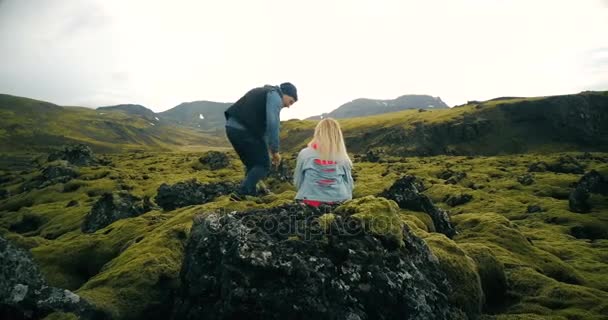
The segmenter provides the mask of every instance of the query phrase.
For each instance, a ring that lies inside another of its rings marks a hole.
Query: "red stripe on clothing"
[[[333,202],[325,202],[313,200],[304,199],[306,200],[302,200],[302,202],[306,204],[311,206],[316,207],[320,206],[320,205],[325,203],[326,204],[333,204]]]
[[[316,159],[313,161],[317,164],[322,165],[329,165],[336,164],[336,162],[328,160],[324,160]]]

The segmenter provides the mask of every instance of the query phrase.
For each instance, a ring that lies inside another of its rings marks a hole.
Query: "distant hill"
[[[102,107],[97,107],[99,108],[95,109],[101,113],[104,112],[111,112],[115,111],[124,112],[128,114],[139,116],[149,121],[160,121],[160,120],[155,112],[141,105],[133,104],[123,104],[119,105]]]
[[[449,107],[438,97],[434,97],[427,95],[405,95],[395,99],[389,100],[383,100],[367,99],[363,98],[354,100],[345,104],[330,112],[307,118],[307,120],[316,120],[328,117],[337,118],[335,119],[346,118],[359,117],[393,112],[410,109],[444,109]]]
[[[224,112],[232,103],[223,103],[208,101],[195,101],[193,102],[186,102],[166,111],[159,113],[158,115],[162,120],[172,122],[178,125],[200,129],[206,131],[211,131],[224,130],[225,121]]]
[[[449,109],[427,110],[408,110],[371,116],[346,119],[340,121],[349,151],[360,153],[370,150],[381,150],[390,154],[405,156],[420,156],[446,154],[459,155],[493,155],[514,153],[572,151],[608,151],[608,92],[583,92],[579,94],[531,98],[501,98],[489,100],[484,102],[472,101],[465,105]],[[284,122],[282,129],[282,148],[297,151],[311,138],[316,121],[300,120]]]
[[[87,143],[97,152],[113,152],[139,149],[162,150],[175,150],[182,147],[201,146],[224,146],[228,143],[223,136],[211,134],[185,126],[163,121],[155,121],[157,117],[150,110],[138,105],[122,105],[105,108],[93,109],[81,107],[63,107],[50,103],[26,98],[0,94],[0,152],[29,151],[51,151],[69,143]]]

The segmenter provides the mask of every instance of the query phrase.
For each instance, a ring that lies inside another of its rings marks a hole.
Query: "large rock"
[[[76,294],[68,290],[48,286],[38,267],[33,261],[29,253],[22,249],[16,247],[0,236],[0,289],[0,319],[40,319],[53,312],[70,312],[78,315],[79,319],[108,319],[106,315],[95,308],[89,303]]]
[[[41,189],[46,187],[52,185],[59,183],[66,183],[74,178],[79,176],[79,172],[66,161],[57,161],[45,167],[41,170],[41,174],[24,183],[22,186],[23,191],[29,191],[36,188]]]
[[[568,155],[561,157],[555,161],[548,163],[543,161],[532,163],[528,168],[528,172],[540,172],[549,171],[557,173],[565,173],[580,174],[584,173],[584,166],[581,164],[574,158]]]
[[[456,310],[448,304],[447,295],[450,291],[444,273],[440,270],[437,259],[421,239],[413,235],[405,224],[399,223],[398,210],[393,204],[390,210],[363,214],[338,208],[334,213],[322,214],[333,207],[313,208],[298,204],[290,204],[268,209],[256,209],[248,212],[208,213],[195,220],[186,248],[180,277],[182,286],[175,304],[174,319],[393,319],[451,319]],[[369,218],[384,218],[379,222],[396,222],[377,225]],[[383,235],[384,228],[394,231]],[[357,202],[352,208],[360,207]]]
[[[230,164],[230,160],[227,154],[223,152],[215,151],[210,151],[205,153],[202,157],[199,158],[199,162],[211,170],[217,170],[228,167]]]
[[[569,194],[569,206],[571,211],[582,213],[590,212],[591,206],[588,202],[591,193],[594,193],[604,195],[608,195],[608,180],[594,169],[582,177],[577,184],[575,189]]]
[[[469,194],[462,194],[458,195],[448,195],[444,198],[444,202],[450,206],[453,207],[460,205],[465,204],[469,202],[473,199],[473,196]]]
[[[438,178],[446,180],[445,184],[456,184],[466,177],[467,176],[465,172],[460,172],[454,171],[450,169],[446,169],[437,175]]]
[[[115,193],[105,193],[100,198],[93,206],[90,212],[85,218],[81,227],[82,231],[86,233],[91,233],[103,228],[118,220],[126,218],[138,216],[150,210],[152,205],[147,198],[143,200],[128,193],[123,191]]]
[[[64,149],[59,151],[54,152],[49,155],[47,160],[50,162],[58,160],[65,160],[74,165],[83,166],[91,164],[95,162],[95,159],[92,150],[87,145],[83,144],[72,145],[64,146]]]
[[[200,183],[194,179],[183,182],[179,182],[173,185],[169,185],[164,183],[158,188],[157,195],[155,199],[156,203],[165,210],[169,211],[174,209],[191,205],[202,204],[209,202],[221,195],[225,195],[233,192],[238,189],[232,182],[223,182],[204,184]]]
[[[419,191],[423,189],[422,183],[417,180],[415,176],[403,176],[394,183],[390,188],[383,191],[379,196],[393,200],[398,204],[400,208],[428,213],[432,220],[436,231],[444,234],[450,238],[456,235],[456,231],[450,222],[449,215],[443,210],[435,206],[430,198]]]

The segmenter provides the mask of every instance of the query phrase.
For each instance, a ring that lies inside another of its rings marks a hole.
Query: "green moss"
[[[449,296],[449,301],[464,311],[468,316],[473,318],[481,312],[483,295],[480,277],[477,271],[478,267],[474,260],[467,256],[465,252],[453,241],[441,234],[433,233],[428,235],[423,239],[429,246],[434,254],[439,259],[440,267],[445,273],[452,288],[452,292]]]
[[[484,311],[488,311],[499,310],[506,298],[507,284],[506,276],[504,266],[495,256],[490,248],[486,246],[478,244],[470,244],[465,243],[458,245],[462,250],[475,261],[477,269],[481,282],[484,298]]]
[[[79,319],[78,316],[73,313],[55,312],[52,313],[43,318],[43,320],[77,320]]]
[[[325,214],[324,214],[319,217],[318,218],[318,222],[321,227],[322,228],[327,231],[328,230],[329,230],[331,225],[334,221],[336,217],[335,214],[329,213]]]
[[[400,217],[399,213],[399,209],[397,205],[394,201],[383,198],[378,198],[374,196],[366,196],[366,197],[350,200],[345,203],[336,209],[336,213],[344,214],[345,213],[351,215],[351,217],[360,221],[365,229],[374,234],[387,237],[392,240],[397,242],[399,245],[403,245],[403,222]]]
[[[477,274],[486,297],[493,286],[492,281],[506,277],[507,297],[485,311],[504,313],[488,319],[599,319],[608,312],[605,293],[608,289],[608,241],[605,237],[608,202],[604,196],[591,196],[592,213],[584,214],[569,212],[566,196],[581,175],[559,174],[551,172],[534,173],[535,182],[528,186],[519,185],[517,177],[526,173],[530,163],[540,161],[550,162],[562,155],[522,155],[483,157],[433,157],[389,158],[396,163],[355,163],[355,198],[333,214],[348,213],[375,234],[401,241],[401,227],[406,223],[413,233],[423,238],[438,258],[455,291],[450,299],[470,312],[478,307],[479,285]],[[134,195],[154,197],[161,183],[171,184],[194,178],[202,182],[241,181],[244,169],[240,161],[232,161],[228,168],[215,171],[195,170],[191,167],[202,153],[188,152],[145,152],[103,155],[113,166],[81,167],[81,177],[70,182],[19,194],[21,185],[16,177],[31,178],[38,174],[36,170],[25,174],[8,172],[16,178],[2,186],[14,195],[0,202],[0,235],[31,251],[51,284],[74,290],[117,317],[135,318],[170,300],[166,295],[175,285],[182,259],[182,248],[194,216],[214,211],[225,212],[271,207],[294,201],[295,191],[288,183],[267,179],[267,184],[274,193],[263,197],[252,197],[236,202],[224,195],[207,204],[190,206],[169,212],[149,212],[139,217],[121,220],[93,234],[81,234],[80,224],[102,192],[125,187]],[[398,209],[395,204],[385,199],[371,197],[389,186],[402,174],[414,174],[423,181],[428,190],[424,191],[438,206],[449,210],[451,218],[459,233],[452,241],[435,233],[431,218],[424,213]],[[447,184],[436,176],[446,168],[467,173],[467,177],[456,184]],[[469,203],[453,208],[442,202],[446,195],[470,193],[475,198]],[[579,160],[592,169],[608,174],[608,164],[598,160]],[[527,213],[528,205],[540,205],[542,212]],[[36,223],[17,232],[15,225],[27,226],[28,221]],[[79,206],[65,207],[70,200],[78,200]],[[608,154],[594,153],[593,157],[608,157]],[[329,214],[319,220],[332,220]]]

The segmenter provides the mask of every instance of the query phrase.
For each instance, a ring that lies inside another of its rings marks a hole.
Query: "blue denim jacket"
[[[353,179],[351,173],[352,169],[352,165],[346,162],[330,163],[320,160],[317,150],[307,147],[300,151],[297,160],[296,168],[294,174],[294,185],[297,191],[295,199],[305,199],[326,202],[337,202],[352,199],[352,193],[354,185]]]
[[[264,139],[272,153],[279,152],[279,143],[280,121],[280,112],[283,106],[282,99],[282,93],[280,88],[276,87],[276,90],[269,91],[267,94],[266,105],[266,129]],[[234,128],[243,130],[246,128],[234,118],[231,117],[227,121],[226,125]]]

